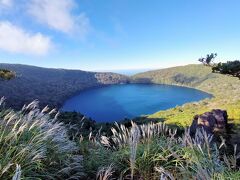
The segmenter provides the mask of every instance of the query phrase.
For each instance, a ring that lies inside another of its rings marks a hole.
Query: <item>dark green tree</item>
[[[240,61],[238,60],[233,61],[229,61],[225,63],[214,63],[213,61],[217,55],[216,53],[211,53],[209,56],[209,54],[205,57],[207,58],[201,58],[198,60],[204,64],[204,65],[212,67],[212,71],[215,73],[218,73],[232,76],[237,77],[240,79]]]
[[[199,58],[199,61],[203,63],[204,65],[211,66],[212,64],[214,59],[216,58],[217,54],[218,53],[210,53],[212,54],[207,54],[205,58]]]
[[[221,73],[222,74],[230,75],[236,77],[238,77],[240,80],[240,61],[238,60],[234,60],[236,61],[229,61],[225,63],[219,63],[212,67],[213,72]]]

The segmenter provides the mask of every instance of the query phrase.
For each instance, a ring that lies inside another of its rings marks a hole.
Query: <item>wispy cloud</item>
[[[13,4],[13,0],[0,0],[0,6],[5,7],[11,7]]]
[[[0,21],[0,49],[8,52],[17,53],[27,54],[42,55],[46,54],[46,53],[51,49],[52,45],[51,39],[47,36],[42,35],[44,34],[38,33],[33,34],[27,32],[23,29],[19,27],[14,25],[7,21]]]
[[[77,15],[72,11],[77,7],[77,5],[74,0],[31,0],[28,5],[27,8],[27,12],[35,18],[39,22],[47,25],[51,28],[62,32],[65,33],[71,34],[72,33],[77,32],[78,34],[81,38],[85,37],[88,33],[90,29],[90,22],[88,17],[87,17],[84,12]]]

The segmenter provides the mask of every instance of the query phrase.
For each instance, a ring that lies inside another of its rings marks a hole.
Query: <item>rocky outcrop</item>
[[[107,72],[109,73],[96,73],[95,76],[96,80],[97,78],[98,83],[103,84],[125,84],[130,82],[130,78],[124,75],[113,73]]]
[[[190,130],[191,135],[194,135],[197,129],[202,128],[209,134],[213,134],[216,132],[225,132],[228,121],[228,116],[226,111],[225,110],[215,109],[210,112],[206,112],[206,113],[200,115],[196,115],[193,120]]]

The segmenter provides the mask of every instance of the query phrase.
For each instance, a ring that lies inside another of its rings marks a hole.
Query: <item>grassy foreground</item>
[[[219,141],[212,141],[213,137],[200,130],[196,133],[195,137],[191,137],[187,129],[183,132],[177,132],[177,130],[162,123],[151,123],[140,125],[132,124],[131,129],[116,123],[111,129],[112,134],[107,136],[103,135],[100,130],[97,134],[91,133],[84,137],[77,131],[75,135],[70,130],[74,128],[74,123],[64,127],[54,115],[54,110],[50,111],[47,107],[42,110],[39,109],[36,101],[26,106],[24,106],[21,111],[14,111],[1,108],[0,113],[0,179],[11,179],[15,180],[26,179],[82,179],[86,180],[95,179],[101,180],[116,179],[141,179],[145,180],[154,179],[193,179],[195,178],[204,180],[213,179],[239,179],[240,177],[238,162],[240,155],[236,151],[237,147],[227,145],[225,140]],[[4,104],[2,100],[0,104]]]

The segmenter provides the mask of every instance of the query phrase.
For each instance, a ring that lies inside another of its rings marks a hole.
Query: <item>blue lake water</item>
[[[62,108],[63,111],[76,111],[81,113],[88,117],[90,117],[98,122],[109,122],[121,120],[125,118],[131,118],[142,115],[151,114],[160,110],[164,110],[175,107],[175,106],[184,104],[188,102],[193,102],[212,97],[210,94],[194,89],[190,88],[167,85],[141,84],[126,84],[122,85],[112,85],[104,87],[86,90],[81,92],[77,95],[71,98],[66,101]]]

